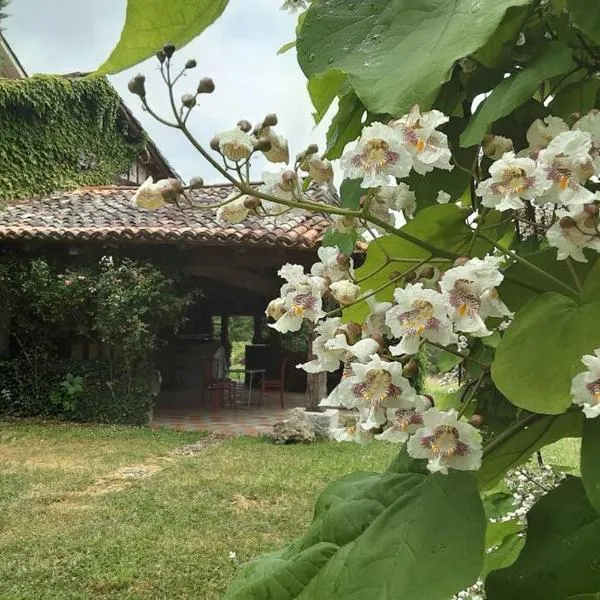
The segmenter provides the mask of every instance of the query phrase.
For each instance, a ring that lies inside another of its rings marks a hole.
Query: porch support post
[[[260,313],[253,315],[253,331],[252,344],[259,344],[263,342],[262,335],[263,324],[264,320],[264,316],[262,313]]]

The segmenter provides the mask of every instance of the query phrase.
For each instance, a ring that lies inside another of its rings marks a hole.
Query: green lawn
[[[188,456],[170,454],[173,449],[198,441],[202,435],[131,428],[0,422],[0,600],[127,599],[209,600],[219,598],[239,563],[278,547],[301,533],[309,522],[315,498],[328,482],[352,470],[382,470],[396,449],[384,443],[362,447],[350,444],[325,443],[302,446],[276,446],[266,441],[240,438],[208,445],[201,452]],[[142,479],[126,479],[118,469],[137,467],[150,474]],[[228,558],[231,551],[237,553],[237,560]]]

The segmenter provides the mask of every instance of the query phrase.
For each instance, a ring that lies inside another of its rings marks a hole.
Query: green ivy
[[[101,185],[114,183],[115,174],[127,172],[144,146],[145,138],[136,131],[131,131],[118,94],[104,77],[90,76],[81,78],[42,75],[24,79],[0,81],[0,199],[28,198],[88,185]]]

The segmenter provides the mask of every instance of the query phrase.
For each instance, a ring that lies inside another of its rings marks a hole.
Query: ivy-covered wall
[[[0,79],[0,199],[29,198],[86,185],[100,185],[114,183],[116,175],[127,172],[144,146],[143,135],[129,128],[126,117],[120,109],[120,97],[104,77],[94,76],[74,78],[42,75],[24,79]]]

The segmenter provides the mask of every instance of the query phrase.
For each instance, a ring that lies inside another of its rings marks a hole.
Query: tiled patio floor
[[[215,411],[202,405],[196,394],[189,392],[184,394],[166,393],[162,395],[155,409],[151,426],[155,428],[165,427],[179,430],[194,431],[208,431],[212,433],[229,436],[257,436],[271,433],[273,425],[276,421],[281,420],[292,407],[305,405],[305,394],[285,393],[284,398],[285,409],[280,408],[279,393],[265,393],[263,405],[259,408],[255,403],[248,407],[246,402],[247,394],[242,395],[243,403],[238,403],[237,412],[230,408]],[[253,403],[258,400],[257,392],[253,399]]]

